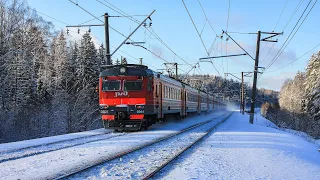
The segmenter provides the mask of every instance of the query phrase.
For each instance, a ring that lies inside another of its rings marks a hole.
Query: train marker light
[[[126,71],[125,67],[121,67],[120,69],[120,73],[125,73]]]

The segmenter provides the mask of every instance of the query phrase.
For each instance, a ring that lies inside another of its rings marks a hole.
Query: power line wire
[[[285,28],[286,30],[286,28],[289,24],[295,15],[302,4],[302,2],[305,0],[300,0],[299,4],[297,6],[291,16],[286,24],[283,29],[283,32]]]
[[[286,67],[300,59],[311,52],[312,51],[319,46],[320,46],[320,44],[317,45],[302,55],[296,59],[285,65],[277,69],[273,70],[271,70],[263,73],[267,73],[274,72]]]
[[[228,0],[228,9],[227,22],[226,33],[228,30],[229,21],[230,7],[230,0]]]
[[[87,10],[82,7],[77,3],[76,3],[71,0],[67,0],[69,1],[80,8],[81,9],[96,19],[103,23],[104,23],[104,22],[94,15]],[[128,37],[126,36],[122,33],[109,25],[109,29],[110,28],[122,36],[126,38]],[[132,41],[130,38],[128,39]]]
[[[228,2],[228,7],[229,5],[228,10],[227,22],[226,33],[228,30],[229,22],[230,8],[230,0]],[[227,56],[228,46],[227,39],[226,42],[226,56]],[[228,58],[226,57],[225,59],[227,64],[227,73],[228,71]]]
[[[138,20],[130,16],[126,13],[120,9],[110,3],[105,0],[103,1],[105,2],[109,4],[109,5],[106,4],[98,0],[97,0],[98,2],[107,7],[108,7],[118,13],[138,24],[142,23]],[[176,56],[184,62],[192,67],[193,66],[181,57],[168,46],[160,37],[155,31],[152,27],[151,30],[153,31],[151,31],[147,28],[146,28],[150,33],[151,34],[161,43]],[[110,7],[111,6],[113,7]]]
[[[284,6],[278,19],[274,28],[273,27],[273,32],[275,30],[281,18],[286,7],[289,0],[287,0]]]
[[[70,0],[68,0],[86,12],[92,16],[96,18],[100,21],[103,22],[103,21],[99,19],[94,15],[87,10],[82,7],[78,4]],[[165,59],[158,55],[146,48],[142,46],[139,47],[141,47],[153,54],[159,58],[165,61],[166,62],[170,62],[166,60]],[[124,35],[120,32],[113,28],[109,25],[109,27],[117,32],[123,36],[127,38],[128,37]],[[132,41],[129,37],[128,39]],[[179,69],[182,71],[184,70]]]
[[[216,35],[217,37],[218,35],[212,26],[208,18],[207,17],[207,16],[200,1],[201,0],[198,0],[199,4],[206,19],[206,22],[208,22],[212,30]]]
[[[36,12],[52,19],[59,22],[64,24],[67,25],[71,25],[67,23],[53,17],[38,11],[36,11]],[[138,61],[139,61],[139,59],[122,50],[118,50],[121,52],[125,54]],[[143,63],[156,69],[158,68],[154,66],[147,63]],[[80,24],[83,24],[89,22],[98,18],[93,18],[95,19],[92,19],[83,23]],[[62,29],[66,28],[64,27],[60,27],[62,26],[54,25],[61,28]],[[70,30],[71,31],[77,34],[78,32]],[[102,41],[101,39],[95,36],[95,37],[101,41]],[[67,34],[72,37],[74,37],[70,34]],[[112,46],[114,48],[116,47],[112,45],[109,46]]]
[[[307,17],[308,17],[309,13],[310,13],[317,2],[317,0],[316,0],[303,20],[300,24],[296,31],[294,33],[291,37],[291,38],[290,37],[290,36],[294,30],[296,26],[294,28],[291,32],[290,34],[283,45],[278,52],[275,57],[271,62],[266,68],[267,69],[271,67],[274,63],[281,55],[285,49],[291,41],[296,34],[298,30],[299,30],[301,26],[304,22]],[[301,17],[302,17],[309,6],[312,0],[310,0],[310,3],[309,1],[308,5],[299,19],[296,25],[298,24],[301,19]],[[286,43],[289,38],[291,39],[289,40],[287,44]]]
[[[304,0],[300,0],[300,1],[296,7],[294,11],[291,15],[291,16],[286,24],[282,30],[282,32],[283,32],[291,21],[292,19],[293,18],[300,7],[302,3]],[[261,63],[265,61],[274,47],[275,45],[274,43],[268,52],[263,60],[259,62]]]
[[[283,8],[282,9],[281,13],[273,29],[273,33],[274,32],[281,18],[286,7],[289,0],[287,0]],[[263,53],[265,48],[266,48],[267,44],[266,42],[262,50],[261,51],[261,55]],[[259,63],[261,63],[266,59],[264,59]],[[273,48],[272,46],[271,50]],[[269,50],[268,54],[270,52]]]
[[[208,56],[209,56],[208,51],[206,47],[200,34],[195,24],[189,11],[184,1],[185,0],[182,0],[184,6],[192,22],[194,27],[196,30],[201,41],[203,46],[205,49]]]

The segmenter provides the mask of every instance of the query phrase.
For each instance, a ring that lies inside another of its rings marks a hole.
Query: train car
[[[148,128],[149,126],[158,121],[164,119],[169,115],[173,115],[182,117],[186,117],[190,113],[198,113],[212,111],[215,105],[213,98],[203,91],[200,91],[186,84],[175,79],[158,73],[151,70],[145,65],[127,64],[125,65],[119,65],[107,66],[105,70],[100,73],[99,82],[99,97],[100,111],[102,118],[104,127],[119,130],[139,130]]]
[[[198,113],[199,111],[199,105],[198,98],[199,100],[198,94],[198,90],[195,89],[188,85],[185,85],[184,88],[184,90],[186,98],[186,116],[189,113]]]

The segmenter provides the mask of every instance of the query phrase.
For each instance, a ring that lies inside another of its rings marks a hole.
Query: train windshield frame
[[[129,81],[124,81],[123,84],[123,90],[126,91],[142,91],[143,87],[142,88],[143,84],[143,81],[141,80],[131,80]]]
[[[117,91],[121,89],[121,84],[119,80],[103,80],[102,85],[102,91]]]

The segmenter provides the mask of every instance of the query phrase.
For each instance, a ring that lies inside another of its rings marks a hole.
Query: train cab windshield
[[[142,81],[124,81],[124,91],[141,91],[142,89]]]
[[[104,80],[102,83],[102,90],[105,91],[115,91],[120,90],[120,81],[110,80]]]

